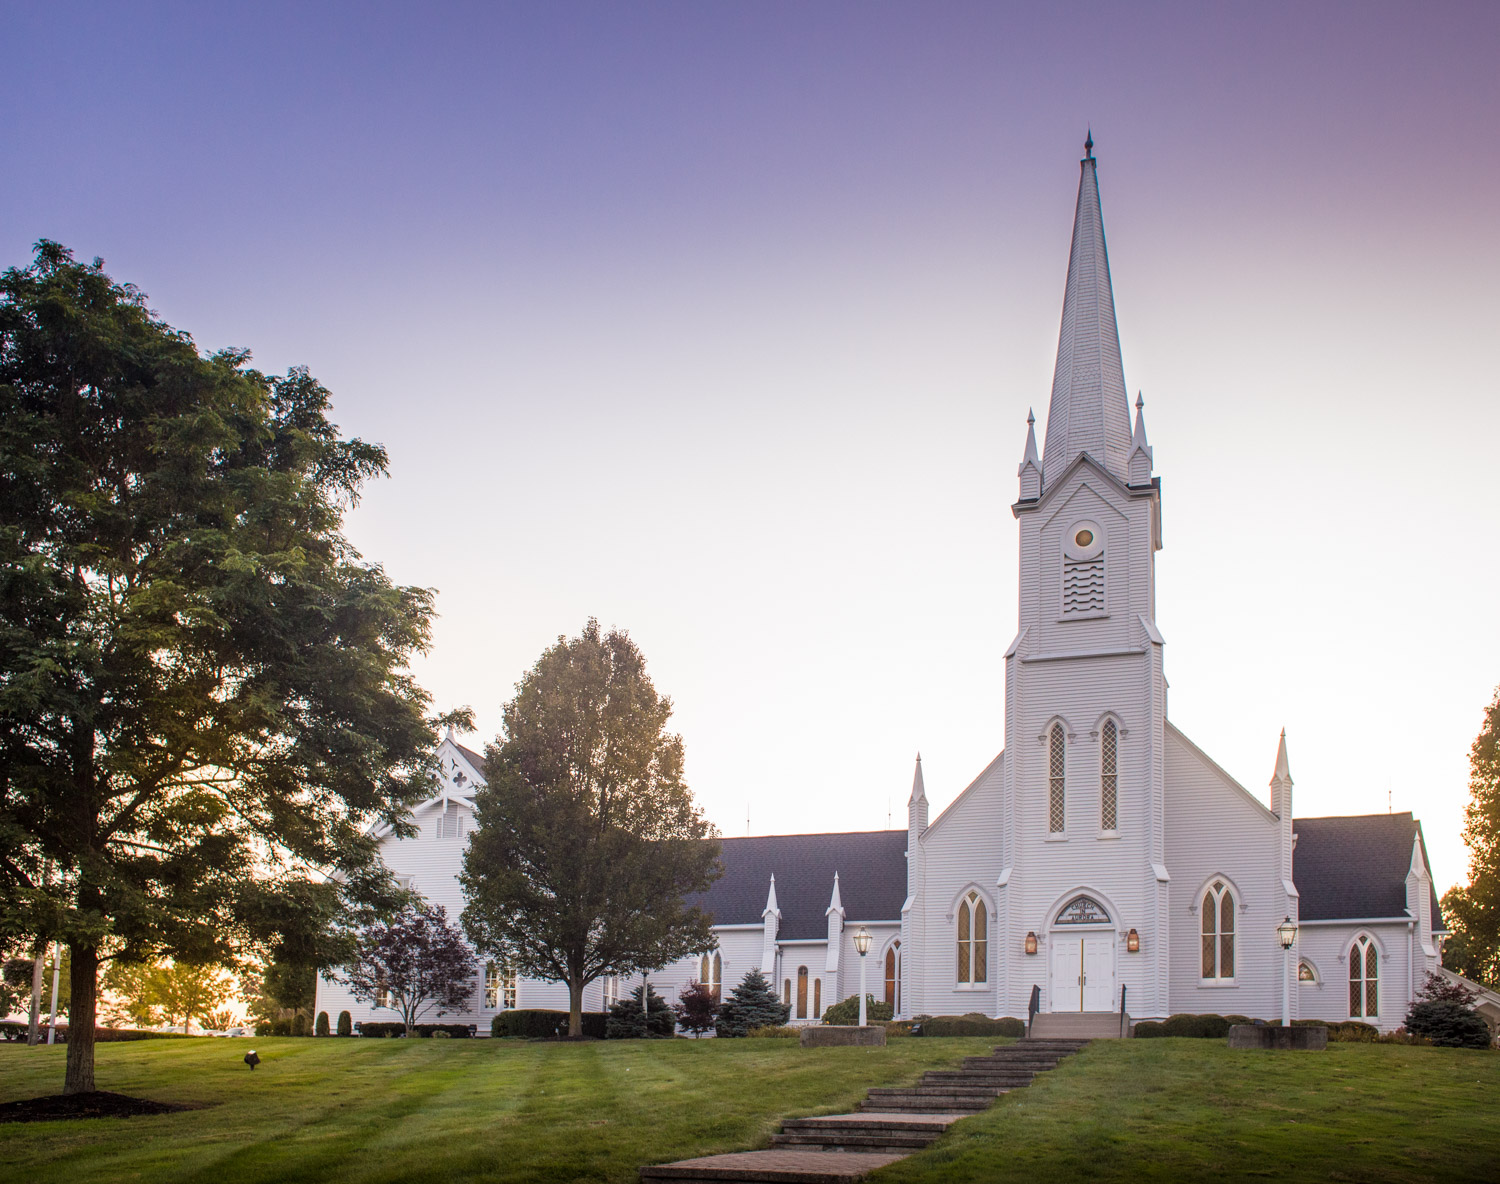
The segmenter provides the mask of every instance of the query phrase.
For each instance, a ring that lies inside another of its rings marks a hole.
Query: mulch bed
[[[108,1091],[95,1091],[83,1093],[66,1094],[16,1101],[0,1104],[0,1123],[50,1121],[114,1117],[129,1117],[179,1112],[202,1108],[196,1105],[168,1103],[133,1097]]]

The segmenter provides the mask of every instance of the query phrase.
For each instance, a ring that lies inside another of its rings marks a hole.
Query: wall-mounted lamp
[[[1025,941],[1025,953],[1028,955],[1036,955],[1038,948],[1037,936],[1034,931],[1029,931],[1026,936]]]
[[[1128,931],[1126,944],[1128,952],[1133,953],[1139,952],[1140,944],[1139,934],[1135,928],[1132,928]]]

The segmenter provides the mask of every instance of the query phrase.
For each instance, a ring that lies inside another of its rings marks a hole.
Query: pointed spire
[[[1038,452],[1034,427],[1035,419],[1034,414],[1029,410],[1027,419],[1028,427],[1022,462],[1018,469],[1020,484],[1019,497],[1021,501],[1033,501],[1040,497],[1042,470],[1041,462]]]
[[[909,805],[926,801],[925,790],[920,753],[917,753],[914,777]]]
[[[1281,732],[1276,761],[1275,771],[1272,780],[1273,784],[1277,782],[1291,783],[1292,779],[1290,774],[1286,743],[1286,735],[1284,727]]]
[[[839,876],[836,871],[831,899],[829,907],[826,911],[825,915],[837,913],[841,915],[844,911],[841,901]]]
[[[1087,132],[1085,146],[1086,159],[1091,159],[1093,146],[1092,134],[1090,125]]]
[[[1134,486],[1146,485],[1150,480],[1153,463],[1153,454],[1147,440],[1143,411],[1144,404],[1142,395],[1138,391],[1135,426],[1132,437],[1128,466],[1128,483]]]
[[[779,905],[778,907],[775,885],[775,877],[773,872],[770,878],[770,883],[766,905],[763,911],[763,917],[770,915],[779,915]]]
[[[1130,443],[1130,421],[1098,188],[1097,167],[1090,130],[1081,172],[1055,370],[1048,412],[1043,457],[1043,486],[1056,479],[1081,452],[1087,452],[1121,480],[1127,480]]]

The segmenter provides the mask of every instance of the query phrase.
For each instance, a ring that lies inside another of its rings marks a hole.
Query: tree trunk
[[[70,984],[71,989],[64,1094],[91,1092],[95,1091],[94,1056],[97,998],[97,975],[99,960],[97,947],[73,945],[71,949]]]
[[[581,1021],[583,984],[581,976],[575,975],[570,978],[569,1037],[582,1037],[582,1025]]]

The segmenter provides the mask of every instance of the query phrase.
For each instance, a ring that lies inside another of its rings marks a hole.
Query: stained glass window
[[[1351,1018],[1366,1019],[1378,1017],[1378,949],[1369,937],[1362,934],[1356,940],[1349,950],[1349,1010]]]
[[[1101,743],[1101,829],[1112,833],[1117,827],[1117,726],[1113,720],[1106,720],[1102,730]]]
[[[1214,981],[1231,980],[1235,977],[1235,902],[1233,894],[1224,881],[1217,880],[1206,890],[1201,902],[1201,926],[1202,946],[1201,979]]]
[[[1049,833],[1058,834],[1065,832],[1065,738],[1063,726],[1059,721],[1052,726],[1049,743]]]

